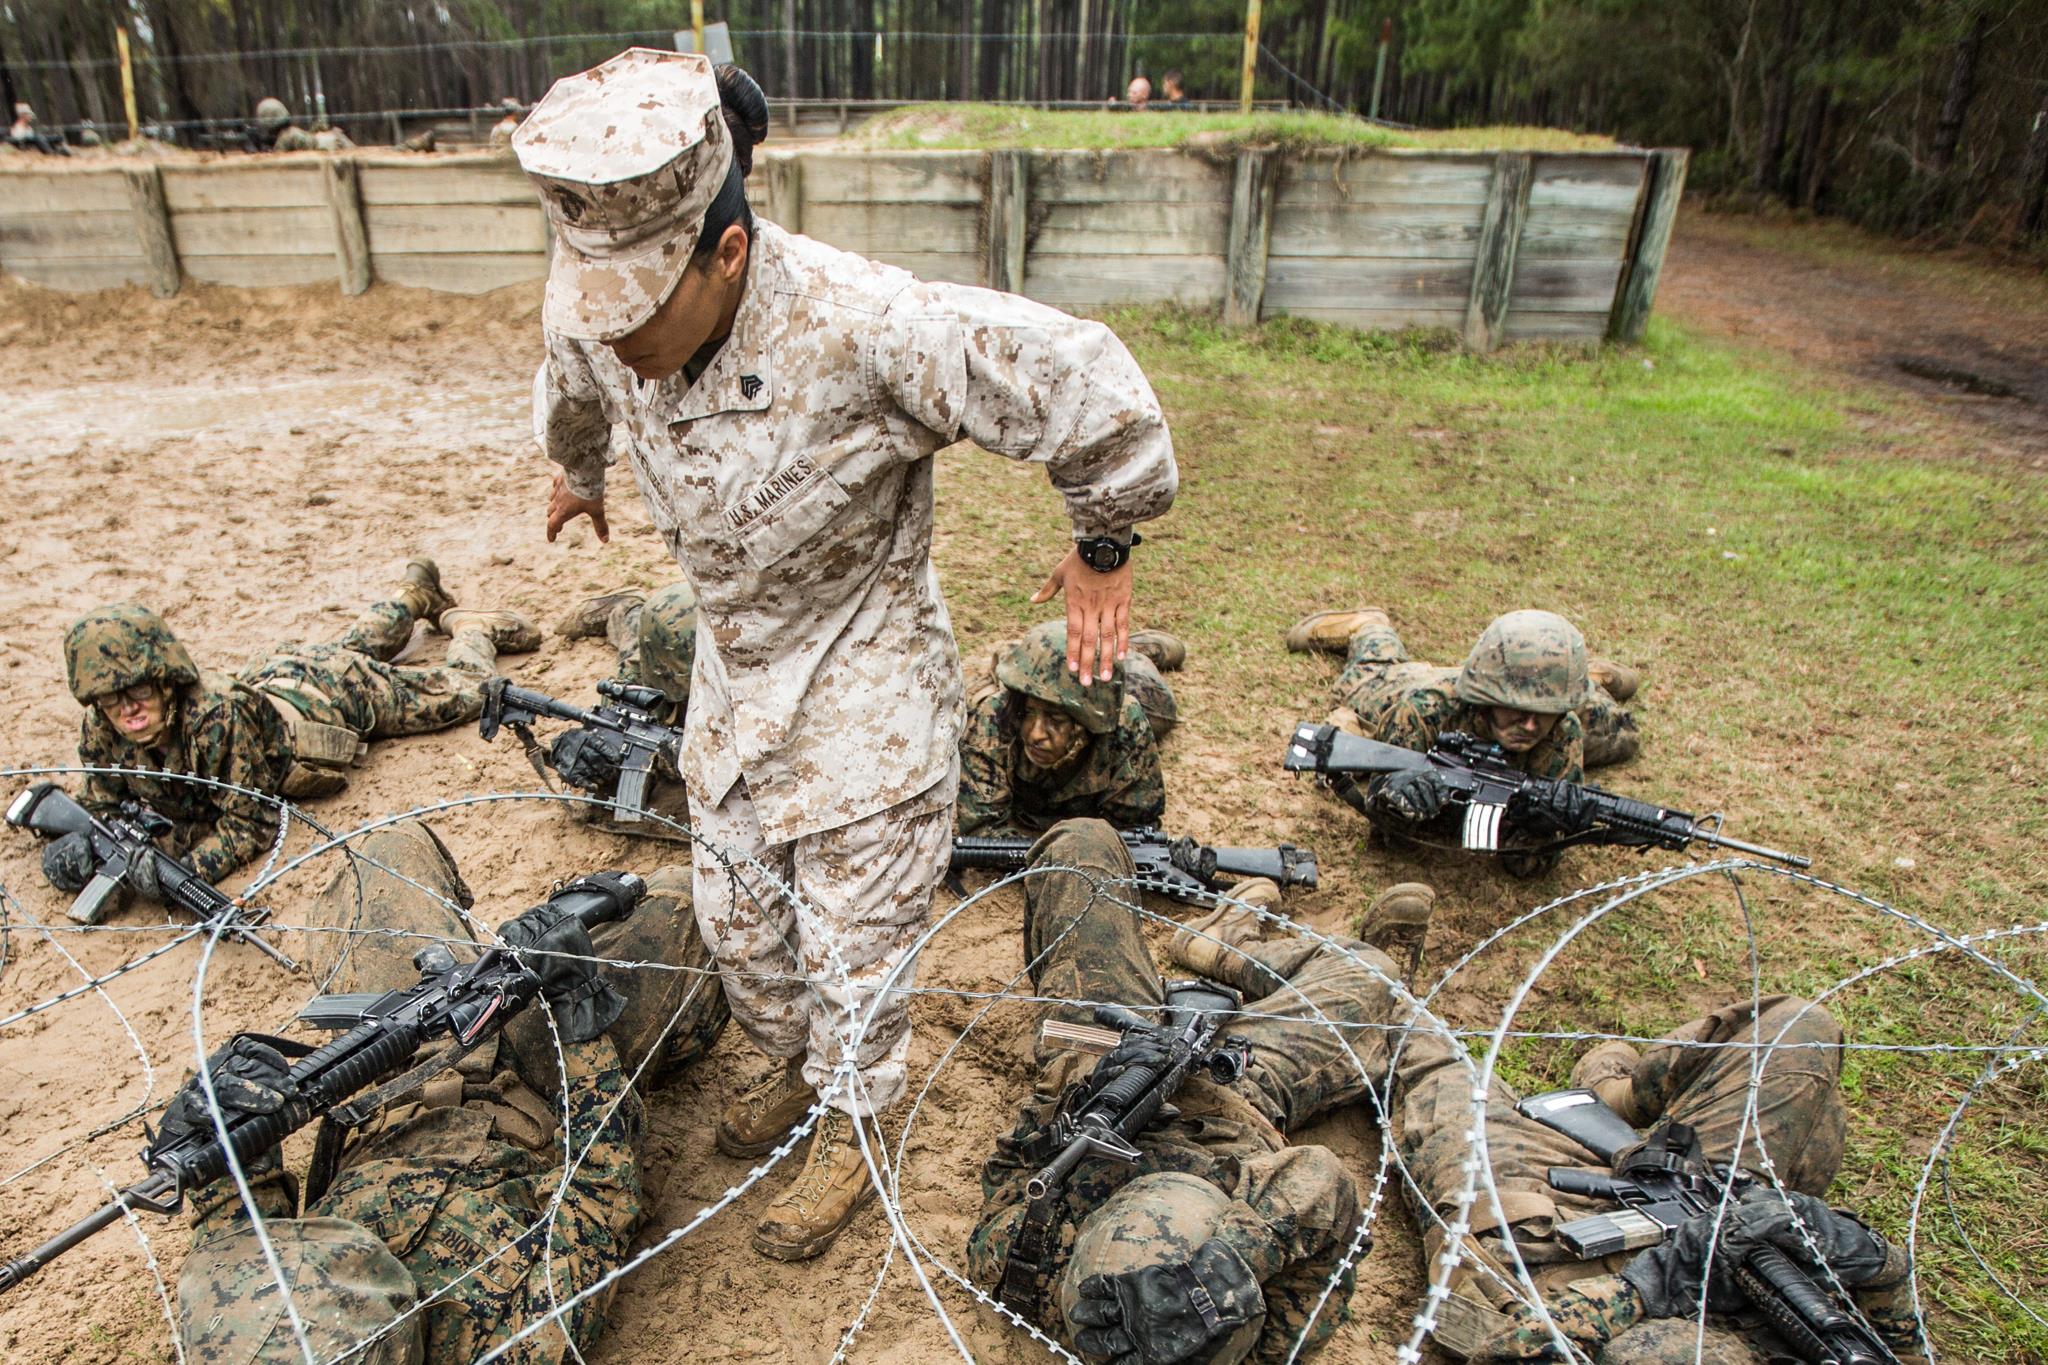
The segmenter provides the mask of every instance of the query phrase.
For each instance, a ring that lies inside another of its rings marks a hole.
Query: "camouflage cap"
[[[1057,1303],[1071,1333],[1072,1313],[1080,1298],[1079,1286],[1093,1275],[1115,1275],[1152,1266],[1187,1261],[1201,1245],[1215,1235],[1231,1202],[1217,1186],[1186,1173],[1160,1172],[1133,1179],[1085,1219],[1077,1233],[1072,1253],[1056,1284]],[[1242,1325],[1200,1358],[1208,1365],[1234,1365],[1251,1354],[1265,1325],[1263,1312]]]
[[[1057,705],[1091,734],[1108,734],[1117,728],[1124,695],[1124,669],[1119,663],[1107,679],[1100,679],[1084,688],[1066,665],[1067,627],[1063,620],[1037,625],[996,659],[994,670],[997,680],[1009,690]]]
[[[703,54],[632,48],[587,71],[558,80],[511,137],[521,168],[535,181],[554,230],[555,246],[545,293],[542,322],[561,336],[593,341],[614,340],[640,327],[671,292],[691,256],[708,210],[726,178],[733,154],[711,61]]]
[[[81,705],[90,705],[98,698],[146,681],[175,689],[199,682],[199,672],[187,651],[156,612],[134,603],[117,603],[98,608],[75,621],[66,633],[64,644],[68,688]]]
[[[1549,611],[1523,610],[1501,615],[1487,626],[1459,672],[1454,689],[1459,700],[1471,705],[1504,707],[1541,714],[1561,714],[1578,709],[1589,701],[1587,654],[1582,634],[1569,621]]]
[[[417,1286],[381,1238],[351,1220],[320,1218],[267,1220],[264,1228],[274,1247],[306,1338],[303,1348],[284,1310],[284,1301],[253,1229],[246,1225],[195,1245],[178,1277],[178,1328],[187,1358],[215,1365],[297,1365],[307,1358],[334,1359],[380,1332],[417,1303]],[[424,1359],[420,1318],[415,1315],[351,1359],[371,1365],[419,1365]]]

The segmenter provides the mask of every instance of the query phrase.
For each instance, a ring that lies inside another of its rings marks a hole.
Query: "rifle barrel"
[[[0,1292],[5,1292],[34,1275],[56,1258],[120,1218],[134,1205],[152,1203],[175,1192],[175,1183],[161,1175],[156,1175],[138,1185],[126,1190],[96,1212],[22,1256],[0,1266]]]
[[[1812,864],[1809,858],[1751,843],[1702,828],[1696,823],[1689,834],[1691,838],[1714,845],[1776,861],[1801,869],[1809,868]]]

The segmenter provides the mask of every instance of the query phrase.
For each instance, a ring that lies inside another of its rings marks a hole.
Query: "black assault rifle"
[[[448,948],[435,942],[414,955],[420,981],[401,991],[317,997],[298,1017],[309,1026],[347,1031],[297,1060],[289,1071],[298,1096],[273,1114],[225,1113],[228,1139],[238,1163],[245,1166],[314,1120],[337,1110],[361,1090],[401,1071],[423,1046],[444,1035],[450,1045],[403,1078],[414,1085],[453,1063],[495,1034],[540,992],[541,979],[509,950],[489,947],[472,963],[458,965]],[[210,1128],[167,1145],[154,1142],[140,1155],[151,1174],[87,1218],[18,1259],[0,1265],[0,1292],[11,1288],[134,1208],[167,1215],[179,1211],[185,1196],[228,1173],[227,1151]],[[584,877],[556,891],[548,901],[590,929],[625,917],[641,899],[645,883],[634,874],[609,872]],[[262,1039],[273,1045],[302,1046],[273,1038]]]
[[[1566,1167],[1549,1167],[1547,1181],[1558,1191],[1620,1203],[1621,1210],[1558,1224],[1553,1231],[1562,1245],[1584,1260],[1661,1244],[1683,1223],[1731,1204],[1756,1178],[1704,1158],[1696,1132],[1687,1124],[1664,1123],[1644,1140],[1592,1091],[1580,1089],[1535,1095],[1518,1102],[1517,1112],[1575,1140],[1613,1168],[1612,1172]],[[1732,1277],[1745,1298],[1808,1365],[1898,1365],[1897,1358],[1856,1313],[1779,1249],[1763,1246],[1751,1251]]]
[[[654,710],[664,699],[659,690],[606,678],[595,685],[604,703],[589,711],[499,678],[486,683],[478,733],[487,741],[493,740],[501,727],[509,727],[521,742],[537,774],[547,783],[551,767],[567,782],[613,804],[608,810],[610,824],[621,832],[665,835],[648,816],[655,777],[678,782],[684,731],[656,720]],[[556,736],[550,749],[543,751],[530,728],[541,717],[563,720],[580,728]]]
[[[1287,843],[1271,848],[1209,847],[1189,837],[1173,837],[1156,828],[1119,831],[1143,887],[1187,903],[1208,903],[1214,898],[1206,893],[1243,878],[1268,877],[1283,887],[1317,887],[1318,867],[1314,851]],[[954,839],[949,870],[982,869],[1010,872],[1024,868],[1035,839],[963,836]]]
[[[1034,1147],[1050,1159],[1025,1185],[1029,1205],[1004,1268],[1000,1297],[1018,1311],[1035,1315],[1039,1280],[1066,1180],[1083,1160],[1100,1158],[1135,1164],[1142,1156],[1134,1141],[1152,1124],[1178,1115],[1168,1103],[1191,1073],[1203,1068],[1218,1085],[1228,1085],[1243,1074],[1250,1060],[1250,1046],[1242,1039],[1223,1039],[1221,1030],[1243,1003],[1239,995],[1212,982],[1179,981],[1165,986],[1166,1012],[1157,1023],[1115,1004],[1097,1004],[1092,1011],[1101,1027],[1047,1021],[1043,1038],[1087,1052],[1108,1054],[1129,1030],[1157,1032],[1166,1044],[1167,1058],[1157,1066],[1131,1066],[1098,1085],[1093,1076],[1068,1088],[1053,1122],[1036,1137]]]
[[[244,906],[197,875],[188,865],[157,848],[155,840],[175,828],[169,819],[137,802],[123,802],[119,814],[103,819],[93,815],[53,782],[36,783],[16,797],[5,812],[6,823],[53,839],[73,834],[86,835],[95,860],[95,873],[68,910],[69,917],[82,925],[99,925],[131,869],[147,858],[154,861],[155,880],[165,900],[211,927],[219,922],[222,935],[249,943],[290,971],[297,971],[297,964],[254,931],[269,912]]]
[[[1407,769],[1434,768],[1465,809],[1462,843],[1469,851],[1498,852],[1504,818],[1511,817],[1516,798],[1535,799],[1556,787],[1577,785],[1531,776],[1514,768],[1499,745],[1454,732],[1445,732],[1426,753],[1350,734],[1333,725],[1305,722],[1297,725],[1282,761],[1286,771],[1311,771],[1324,776],[1380,774]],[[1806,869],[1811,859],[1731,838],[1686,812],[1652,805],[1586,785],[1576,786],[1592,803],[1588,826],[1548,842],[1547,849],[1585,843],[1653,846],[1678,851],[1697,841]]]

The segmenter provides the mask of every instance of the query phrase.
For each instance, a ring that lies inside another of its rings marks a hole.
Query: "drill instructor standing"
[[[852,1071],[830,1090],[803,1172],[769,1209],[754,1244],[781,1260],[821,1254],[873,1192],[854,1126],[903,1094],[909,1030],[904,994],[875,995],[921,934],[950,847],[963,690],[956,648],[932,560],[934,452],[964,438],[1005,457],[1043,463],[1064,500],[1075,534],[1035,600],[1066,594],[1070,666],[1084,685],[1111,671],[1128,647],[1133,527],[1168,510],[1178,479],[1156,397],[1129,352],[1107,328],[989,289],[931,283],[753,218],[742,185],[767,126],[766,100],[749,76],[696,55],[634,49],[555,85],[512,140],[551,217],[556,240],[543,311],[546,351],[533,392],[536,439],[560,469],[548,507],[548,535],[586,514],[604,539],[607,454],[613,425],[653,519],[697,594],[700,625],[683,766],[696,835],[696,911],[738,1023],[779,1068],[722,1115],[717,1142],[731,1156],[761,1155],[785,1139],[848,1059]],[[749,857],[796,891],[795,905],[742,863]]]

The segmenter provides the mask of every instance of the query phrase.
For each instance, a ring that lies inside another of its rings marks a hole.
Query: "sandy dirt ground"
[[[71,762],[79,710],[63,688],[59,636],[74,615],[102,601],[133,598],[159,605],[201,662],[228,669],[273,640],[331,638],[390,584],[407,554],[430,551],[465,604],[518,607],[550,628],[540,652],[507,662],[520,682],[576,699],[612,666],[603,642],[555,639],[552,624],[580,596],[628,583],[660,585],[675,574],[635,497],[615,498],[609,547],[580,525],[551,547],[540,534],[547,475],[525,428],[538,329],[536,288],[468,300],[381,288],[352,301],[321,291],[194,290],[167,302],[132,291],[63,297],[0,281],[0,463],[7,495],[0,517],[0,768]],[[0,1030],[0,1247],[13,1252],[61,1229],[138,1175],[136,1109],[168,1097],[192,1061],[195,994],[208,1037],[279,1026],[307,989],[248,947],[224,946],[203,972],[189,944],[87,995]],[[781,1173],[627,1281],[595,1361],[826,1361],[863,1307],[889,1242],[883,1218],[872,1207],[824,1258],[795,1266],[760,1260],[746,1242]],[[0,1303],[0,1350],[8,1359],[104,1362],[173,1358],[148,1254],[173,1283],[184,1234],[172,1221],[104,1233]],[[903,1211],[920,1240],[955,1265],[977,1208],[974,1172],[1025,1086],[1023,1014],[1013,1005],[994,1012],[934,1080],[906,1154]],[[434,814],[488,920],[535,903],[555,878],[603,865],[650,870],[675,852],[582,830],[554,806],[526,802]],[[764,1069],[734,1029],[709,1062],[650,1105],[650,1242],[746,1177],[748,1167],[712,1150],[711,1116]],[[1314,841],[1298,788],[1272,769],[1271,754],[1206,743],[1193,723],[1170,744],[1167,778],[1177,825],[1218,842]],[[165,935],[137,910],[116,921],[127,933],[34,935],[32,924],[62,924],[62,901],[42,885],[27,837],[0,833],[0,881],[18,897],[0,999],[8,1015],[113,968]],[[381,745],[344,795],[315,804],[317,818],[338,829],[442,799],[533,786],[520,752],[463,730]],[[1769,344],[1787,344],[1800,297],[1742,288],[1753,276],[1743,248],[1689,222],[1675,254],[1667,299],[1681,315]],[[1417,1242],[1398,1207],[1377,1222],[1378,1241],[1330,1360],[1392,1361],[1423,1281]],[[1006,895],[987,901],[938,936],[922,962],[922,982],[967,990],[999,989],[1021,966],[1018,904]],[[943,1330],[898,1258],[851,1356],[925,1364],[954,1357]],[[1039,475],[968,455],[941,459],[939,565],[958,561],[944,509],[952,499],[1000,494],[1052,503]],[[1341,930],[1385,871],[1343,850],[1325,858],[1324,889],[1291,907],[1318,930]],[[971,1002],[933,994],[916,1002],[913,1084],[920,1087],[975,1014]],[[1370,1115],[1351,1111],[1303,1135],[1331,1146],[1369,1183],[1380,1144]],[[1187,714],[1232,703],[1226,661],[1194,661],[1181,685]],[[282,925],[335,871],[331,856],[284,877],[267,896]],[[1448,929],[1467,938],[1513,894],[1477,881]],[[984,1359],[1011,1355],[952,1292],[944,1298]],[[968,658],[1000,638],[995,624],[964,610],[955,619]],[[1034,558],[1014,570],[1027,592],[1044,570]]]

